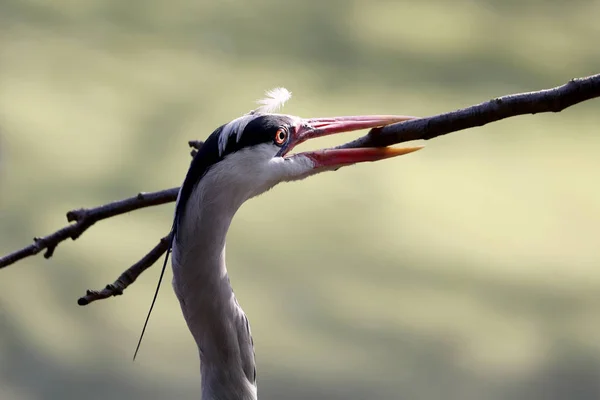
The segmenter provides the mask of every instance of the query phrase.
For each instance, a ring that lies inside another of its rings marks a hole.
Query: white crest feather
[[[279,109],[290,99],[292,94],[287,89],[282,87],[278,87],[265,92],[266,97],[257,101],[260,106],[253,112],[260,113],[271,113]]]
[[[240,139],[245,127],[257,114],[272,113],[282,107],[291,97],[291,93],[286,88],[278,87],[265,92],[266,97],[256,102],[261,105],[256,109],[232,121],[225,126],[219,136],[218,144],[219,154],[222,155],[231,136],[235,136],[235,139],[238,143]]]

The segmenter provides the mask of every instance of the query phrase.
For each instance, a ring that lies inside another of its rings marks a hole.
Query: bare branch
[[[82,306],[89,304],[94,301],[108,298],[114,296],[122,295],[124,290],[136,280],[141,274],[143,272],[155,263],[168,249],[170,239],[170,235],[163,237],[155,247],[141,259],[125,271],[119,277],[114,283],[107,285],[104,289],[97,291],[87,290],[86,295],[78,299],[78,304]]]
[[[196,157],[194,156],[196,155],[198,150],[200,149],[204,142],[199,140],[191,140],[193,141],[189,141],[188,144],[191,148],[192,147],[191,153],[190,153],[192,157]]]
[[[423,139],[428,140],[448,133],[479,126],[507,118],[527,114],[534,114],[548,112],[559,112],[571,106],[590,99],[600,97],[600,73],[589,77],[573,79],[564,85],[550,89],[501,97],[463,109],[430,117],[417,119],[395,124],[372,130],[366,135],[339,147],[340,148],[373,147],[382,147],[413,140]]]
[[[93,208],[73,210],[67,213],[67,221],[76,223],[67,226],[47,236],[34,238],[34,243],[21,249],[0,258],[0,269],[19,261],[24,258],[35,255],[45,249],[44,257],[47,259],[51,257],[59,243],[68,239],[76,240],[80,236],[91,226],[98,221],[142,208],[168,203],[176,200],[178,194],[179,188],[178,187],[149,193],[140,192],[136,196],[117,201]],[[192,153],[193,158],[204,142],[197,140],[188,141],[189,146],[193,148]]]
[[[372,130],[366,135],[337,148],[374,147],[382,147],[413,140],[423,139],[428,140],[452,132],[483,125],[503,119],[519,115],[561,111],[568,107],[593,98],[600,97],[600,74],[583,78],[574,79],[564,85],[555,88],[534,92],[506,96],[460,110],[425,118],[416,119]],[[142,208],[171,202],[176,200],[179,188],[173,188],[150,193],[140,193],[133,197],[94,208],[74,210],[67,213],[67,219],[73,223],[45,237],[34,239],[34,243],[24,248],[0,258],[0,269],[23,259],[45,250],[44,258],[50,258],[58,244],[69,238],[75,240],[91,226],[98,221]],[[166,236],[146,255],[127,270],[112,284],[99,291],[87,291],[86,295],[77,301],[81,306],[94,301],[122,294],[123,290],[133,283],[141,273],[155,263],[168,248],[169,236]],[[190,153],[195,156],[202,145],[203,141],[190,141],[188,145],[194,149]]]
[[[0,269],[12,264],[24,258],[35,255],[45,249],[44,257],[49,258],[53,255],[54,251],[58,244],[70,238],[74,241],[90,227],[98,221],[122,214],[139,209],[152,206],[168,203],[176,200],[179,188],[175,187],[170,189],[148,193],[139,193],[135,196],[126,199],[113,202],[95,208],[72,210],[67,213],[67,218],[69,222],[75,222],[47,236],[34,238],[34,243],[26,247],[14,252],[0,258]]]

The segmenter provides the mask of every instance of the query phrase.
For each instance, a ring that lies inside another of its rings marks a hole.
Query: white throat
[[[298,157],[291,161],[274,156],[277,150],[271,144],[263,144],[239,151],[228,156],[211,167],[197,184],[186,203],[183,217],[179,222],[173,244],[173,286],[180,303],[187,324],[199,348],[201,363],[203,400],[256,400],[255,365],[253,344],[248,320],[236,299],[231,288],[225,262],[225,239],[233,216],[245,201],[270,189],[279,182],[301,179],[313,173],[313,164],[308,158]]]
[[[235,297],[229,281],[225,260],[225,241],[227,232],[233,216],[240,206],[231,198],[222,202],[212,190],[209,181],[198,184],[187,204],[185,212],[186,217],[178,228],[178,233],[173,243],[172,263],[173,271],[173,287],[179,301],[185,321],[197,344],[201,362],[202,400],[255,400],[257,396],[254,351],[250,328],[247,318]]]

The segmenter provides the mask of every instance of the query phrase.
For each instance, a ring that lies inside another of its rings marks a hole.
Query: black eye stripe
[[[238,132],[231,132],[224,151],[220,154],[218,145],[220,136],[226,125],[217,128],[207,139],[194,158],[188,171],[180,192],[179,202],[176,207],[174,233],[180,220],[183,216],[187,202],[197,184],[212,167],[229,155],[243,149],[266,143],[281,146],[278,157],[288,145],[290,136],[294,129],[293,124],[294,120],[284,115],[265,114],[256,116],[245,127],[238,141]],[[285,129],[286,139],[279,145],[274,141],[278,131],[281,127]]]

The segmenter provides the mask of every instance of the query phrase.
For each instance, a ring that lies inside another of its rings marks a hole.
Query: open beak
[[[282,149],[279,155],[284,156],[296,146],[310,139],[321,137],[334,134],[365,129],[371,129],[417,118],[409,116],[377,115],[369,116],[351,116],[307,119],[303,120],[297,125],[288,142]],[[380,160],[410,153],[423,148],[423,146],[414,146],[412,147],[380,147],[337,149],[325,149],[294,154],[290,157],[306,156],[314,162],[314,168],[337,167],[345,166],[363,162]]]

